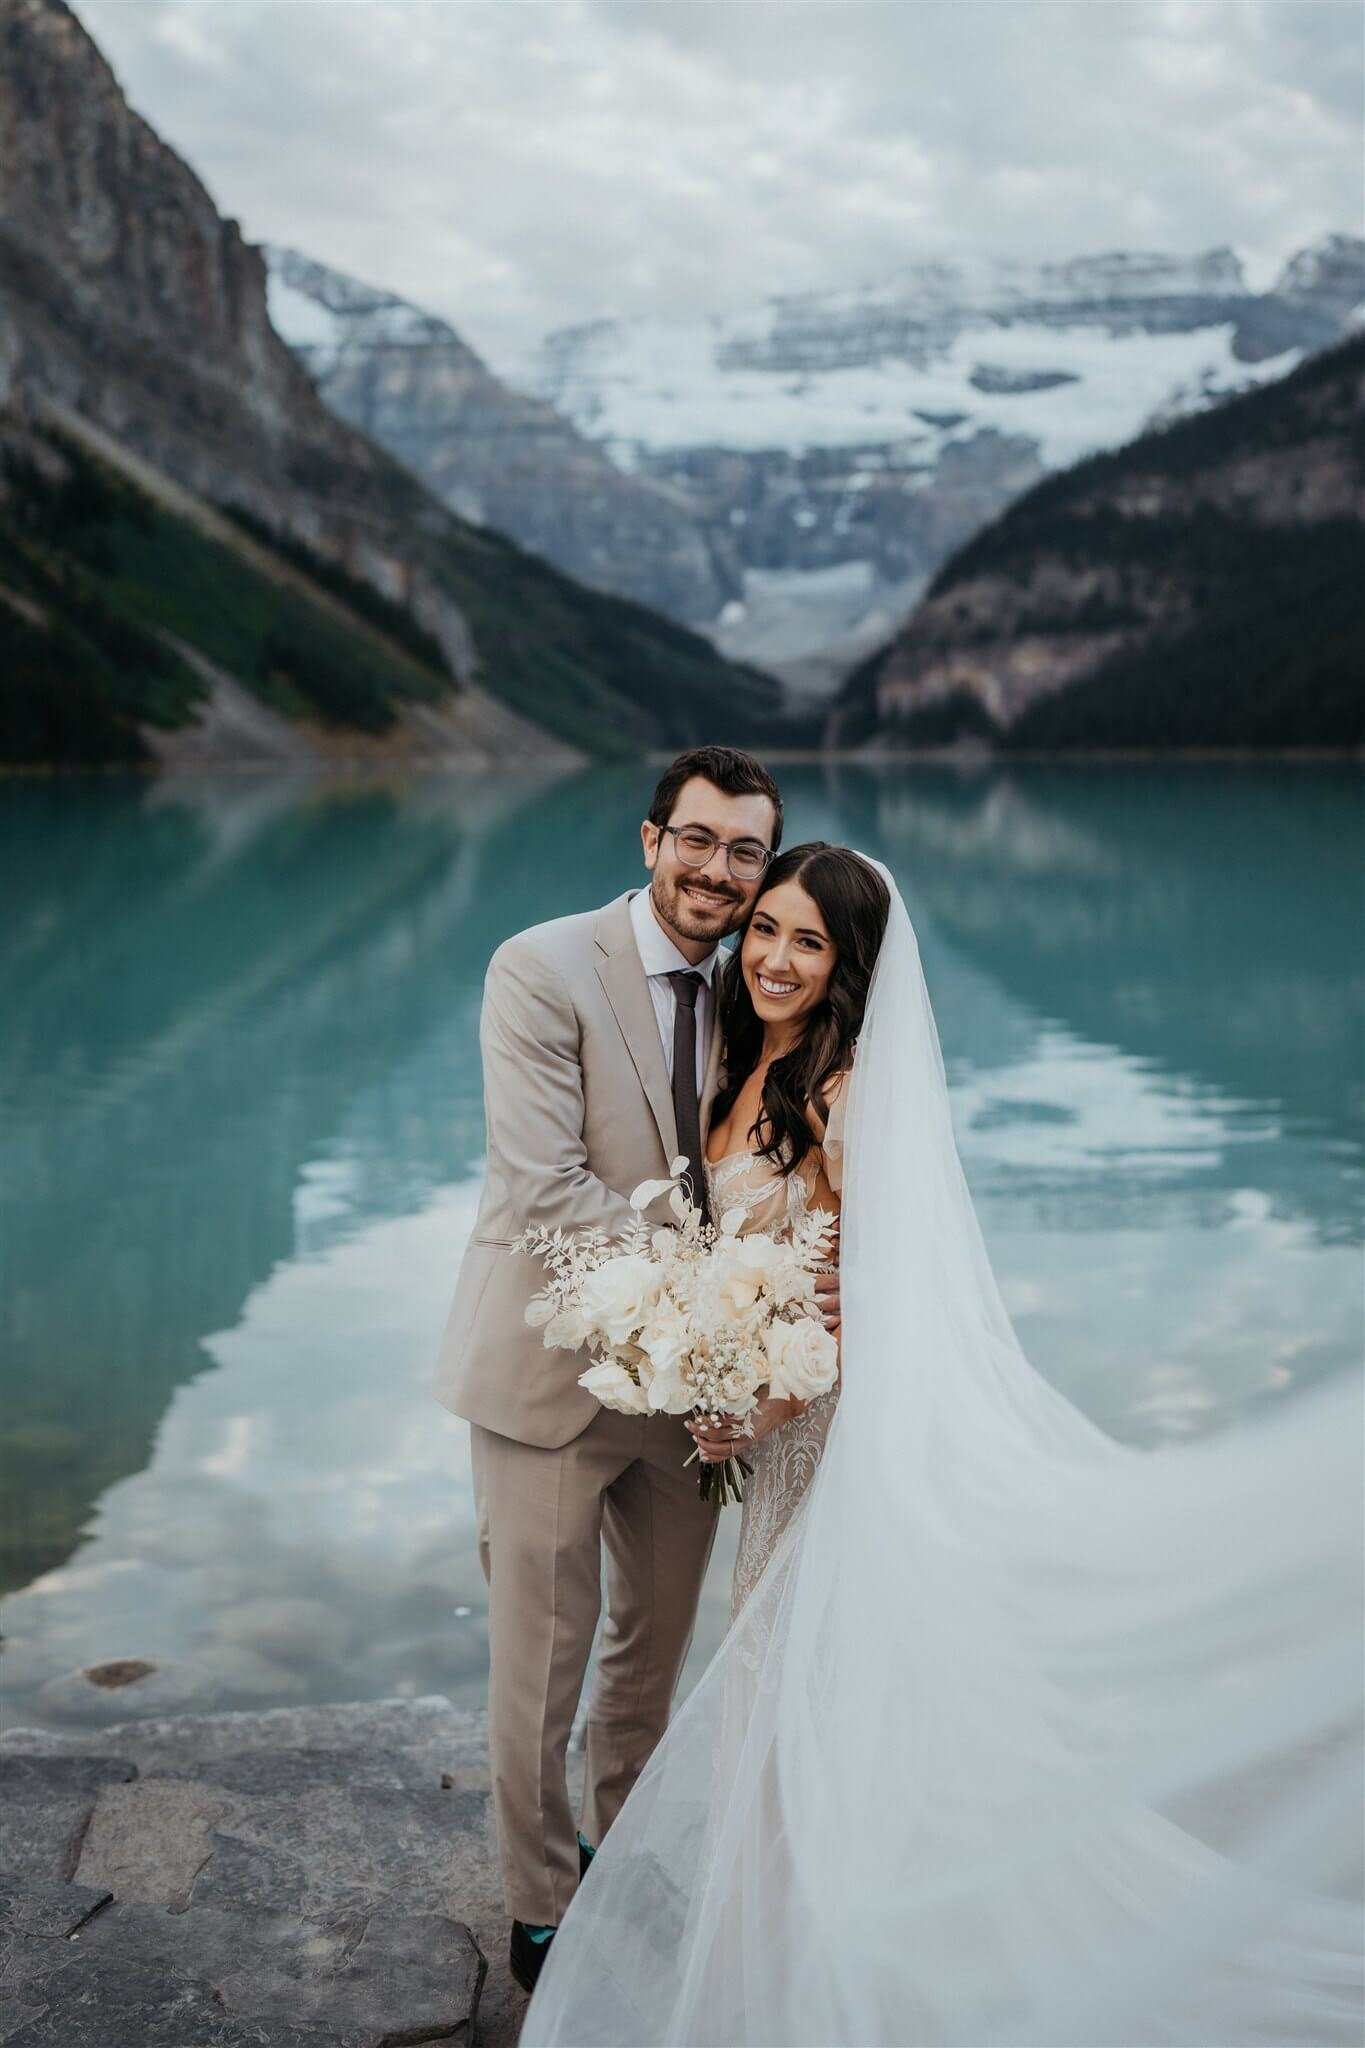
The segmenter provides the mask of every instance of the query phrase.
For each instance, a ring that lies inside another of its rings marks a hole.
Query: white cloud
[[[79,10],[137,106],[193,165],[251,238],[281,240],[440,311],[497,363],[519,354],[549,327],[608,314],[729,312],[776,291],[850,286],[922,257],[977,252],[1057,257],[1129,245],[1189,251],[1228,241],[1249,257],[1259,280],[1296,247],[1333,227],[1357,228],[1363,18],[1333,0],[1006,0],[524,0],[86,0]]]

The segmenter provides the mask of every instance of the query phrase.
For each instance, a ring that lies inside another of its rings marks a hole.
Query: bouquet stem
[[[701,1499],[721,1508],[733,1501],[738,1504],[744,1497],[745,1480],[752,1475],[752,1468],[743,1458],[731,1457],[719,1463],[703,1463],[699,1476],[699,1488]]]

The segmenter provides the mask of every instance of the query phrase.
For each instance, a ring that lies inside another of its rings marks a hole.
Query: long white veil
[[[763,1579],[631,1794],[558,1933],[527,2017],[522,2048],[724,2044],[724,2048],[951,2048],[1359,2043],[1361,2038],[1360,1541],[1362,1436],[1355,1376],[1285,1397],[1282,1407],[1209,1438],[1148,1451],[1119,1445],[1088,1421],[1027,1364],[996,1287],[955,1146],[940,1048],[910,918],[889,874],[892,906],[850,1084],[843,1197],[843,1390],[822,1466]]]

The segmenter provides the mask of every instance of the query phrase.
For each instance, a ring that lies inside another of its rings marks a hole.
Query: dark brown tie
[[[675,993],[672,1075],[672,1088],[679,1152],[687,1155],[693,1203],[702,1209],[703,1220],[710,1220],[704,1171],[696,1074],[696,1006],[703,978],[694,972],[676,971],[667,976]]]

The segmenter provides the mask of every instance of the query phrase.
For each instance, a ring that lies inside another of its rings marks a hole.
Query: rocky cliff
[[[120,629],[158,632],[157,577],[144,549],[130,582],[114,530],[74,557],[54,537],[54,525],[69,536],[91,461],[119,500],[117,534],[171,517],[181,569],[190,534],[215,552],[197,559],[201,604],[189,606],[183,641],[217,664],[205,634],[218,609],[209,587],[227,559],[248,569],[253,605],[269,610],[272,591],[288,586],[314,623],[352,624],[366,647],[393,634],[353,600],[362,589],[417,626],[428,649],[390,721],[414,748],[457,754],[551,754],[755,735],[774,716],[780,693],[766,678],[723,662],[707,643],[638,607],[588,592],[519,547],[455,517],[390,456],[330,412],[268,318],[265,260],[218,211],[192,170],[129,108],[109,67],[64,0],[0,0],[0,435],[6,458],[0,525],[5,554],[3,628],[20,639],[30,695],[15,717],[31,733],[34,689],[48,697],[68,671],[73,608],[86,644],[85,684],[98,700],[139,670],[140,653],[119,657]],[[251,691],[275,678],[265,616],[242,680]],[[192,712],[193,695],[181,673],[160,709],[171,722]],[[288,719],[299,711],[289,662],[277,706]],[[306,628],[292,620],[290,648]]]
[[[1285,379],[1092,458],[1037,486],[951,559],[899,636],[849,678],[830,724],[833,741],[939,745],[969,740],[1028,747],[1359,746],[1365,738],[1365,584],[1359,572],[1365,549],[1365,336],[1314,356]]]
[[[684,621],[708,621],[740,590],[726,535],[712,532],[677,491],[621,471],[604,452],[548,403],[510,390],[447,323],[384,290],[362,283],[292,250],[267,246],[270,316],[332,411],[394,454],[463,518],[501,532],[593,588],[617,592]]]

